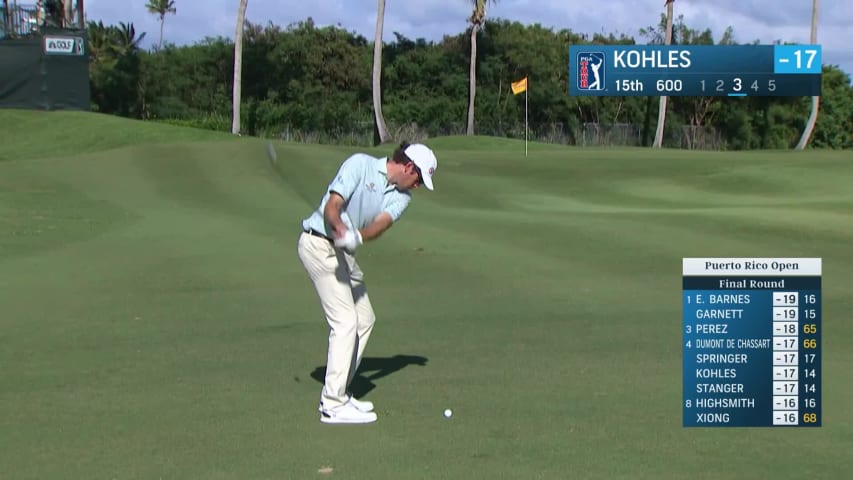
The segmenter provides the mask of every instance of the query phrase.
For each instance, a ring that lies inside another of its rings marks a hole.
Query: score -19
[[[746,87],[742,79],[734,77],[728,86],[730,90],[725,89],[727,86],[725,81],[721,79],[718,79],[714,81],[707,82],[704,79],[700,81],[702,92],[710,91],[710,89],[714,89],[713,91],[722,93],[727,92],[738,93],[740,92],[749,93],[749,91],[743,89],[747,88],[758,93],[762,86],[760,80],[754,80],[751,84]],[[776,90],[776,84],[774,79],[768,79],[765,87],[769,93]]]

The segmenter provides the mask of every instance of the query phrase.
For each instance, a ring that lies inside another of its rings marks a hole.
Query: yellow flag
[[[528,87],[528,78],[524,77],[523,79],[516,82],[511,82],[511,87],[513,94],[517,94],[522,93],[526,91]]]

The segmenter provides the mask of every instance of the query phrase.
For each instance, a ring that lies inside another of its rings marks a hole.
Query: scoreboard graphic
[[[821,258],[683,258],[683,427],[821,427]]]
[[[725,96],[734,97],[757,96],[817,96],[821,95],[822,50],[820,45],[720,45],[716,46],[676,45],[575,45],[569,47],[569,96]]]

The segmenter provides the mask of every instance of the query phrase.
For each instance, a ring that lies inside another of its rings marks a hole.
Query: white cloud
[[[675,0],[675,15],[683,14],[686,25],[695,29],[710,28],[718,39],[728,26],[732,26],[737,41],[745,43],[757,40],[764,44],[778,40],[808,43],[812,3],[804,0]],[[665,12],[664,0],[623,0],[575,2],[563,0],[502,0],[488,7],[487,16],[530,24],[537,23],[556,30],[569,29],[581,33],[623,33],[642,41],[638,34],[640,28],[657,24],[661,14]],[[248,0],[247,19],[254,23],[266,24],[271,22],[282,27],[311,17],[319,25],[338,25],[372,40],[374,34],[377,0]],[[464,32],[471,3],[460,0],[387,0],[383,37],[387,41],[394,40],[394,31],[413,39],[441,40],[442,36]],[[233,36],[238,0],[175,0],[178,14],[166,16],[164,35],[166,41],[181,45],[200,41],[206,36]],[[850,27],[853,23],[853,3],[849,0],[823,0],[820,5],[818,37],[823,47],[824,63],[839,64],[847,72],[853,74],[853,51],[848,45],[851,41]],[[106,23],[133,22],[137,30],[148,32],[144,45],[153,45],[159,37],[159,20],[145,9],[145,0],[87,0],[86,5],[89,20],[102,20]]]

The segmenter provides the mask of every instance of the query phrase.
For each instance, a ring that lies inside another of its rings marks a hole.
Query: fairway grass
[[[318,202],[341,161],[356,149],[275,142],[283,178],[270,169],[263,140],[89,114],[0,111],[0,122],[13,129],[0,146],[0,433],[0,478],[17,479],[648,479],[843,479],[853,471],[853,384],[850,377],[853,300],[853,163],[848,152],[695,152],[642,149],[588,149],[532,144],[525,159],[523,141],[456,137],[429,139],[439,159],[434,192],[418,190],[403,220],[377,242],[362,246],[358,255],[378,318],[356,389],[377,405],[378,423],[359,426],[323,426],[317,412],[328,332],[316,297],[295,253],[300,222]],[[681,261],[683,257],[753,257],[821,257],[823,261],[823,427],[810,429],[682,428]],[[394,146],[365,149],[382,156]]]

